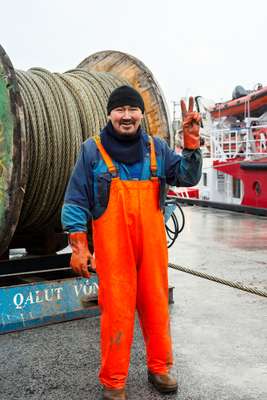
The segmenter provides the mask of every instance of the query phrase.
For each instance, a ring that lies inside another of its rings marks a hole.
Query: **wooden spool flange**
[[[145,111],[149,127],[149,132],[153,135],[159,135],[170,143],[170,134],[171,130],[167,107],[162,90],[149,69],[138,59],[126,53],[115,51],[101,51],[90,56],[80,63],[78,67],[86,70],[90,72],[109,72],[119,78],[122,78],[128,81],[143,97],[145,105]]]
[[[24,117],[21,98],[19,91],[14,69],[12,63],[4,50],[0,45],[0,255],[6,250],[17,226],[20,214],[25,190],[26,174],[26,155],[25,136]]]

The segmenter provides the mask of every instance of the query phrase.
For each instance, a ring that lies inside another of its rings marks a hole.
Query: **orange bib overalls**
[[[123,388],[127,378],[134,327],[135,311],[137,309],[147,351],[147,367],[153,373],[166,374],[172,365],[172,349],[169,325],[167,259],[167,248],[164,218],[159,206],[159,182],[156,176],[157,166],[153,139],[150,140],[150,162],[151,176],[150,180],[121,180],[118,176],[116,168],[101,143],[99,137],[95,137],[95,142],[107,166],[110,173],[114,176],[111,182],[109,202],[106,210],[99,218],[93,221],[93,237],[97,272],[99,280],[99,304],[101,311],[101,367],[99,375],[100,381],[104,386],[111,388]]]

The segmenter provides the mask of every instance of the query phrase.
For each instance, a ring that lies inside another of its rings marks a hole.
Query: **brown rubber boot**
[[[154,374],[149,371],[148,372],[148,381],[161,393],[169,393],[176,392],[178,388],[177,379],[170,374],[169,373],[165,374]]]
[[[102,399],[105,400],[125,400],[127,399],[125,390],[124,388],[120,389],[113,389],[105,387],[103,387],[103,395]]]

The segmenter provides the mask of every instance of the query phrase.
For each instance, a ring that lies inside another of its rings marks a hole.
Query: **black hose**
[[[176,240],[178,236],[182,231],[184,227],[185,223],[185,217],[182,209],[176,198],[171,197],[166,199],[165,206],[167,207],[173,205],[175,205],[179,211],[181,215],[182,219],[181,225],[179,228],[179,224],[177,216],[174,211],[172,213],[168,221],[166,222],[165,227],[167,235],[167,240],[168,248],[169,248],[173,245]],[[169,221],[171,221],[172,222],[171,227]]]

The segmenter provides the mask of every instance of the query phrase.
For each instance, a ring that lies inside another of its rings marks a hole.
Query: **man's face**
[[[141,123],[143,116],[141,109],[139,107],[127,106],[123,106],[115,108],[111,111],[109,117],[108,117],[117,133],[124,135],[134,135],[137,131]]]

